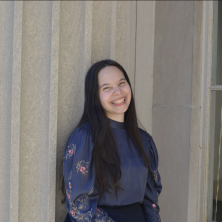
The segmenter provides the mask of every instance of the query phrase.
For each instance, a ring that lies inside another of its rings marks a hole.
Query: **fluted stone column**
[[[59,181],[60,167],[66,142],[69,136],[82,114],[84,98],[84,81],[85,75],[91,64],[102,59],[111,58],[121,63],[129,75],[134,92],[139,101],[141,96],[145,96],[140,91],[141,75],[151,78],[151,72],[146,72],[144,68],[137,71],[136,64],[140,63],[140,54],[136,55],[136,50],[141,50],[141,43],[146,41],[147,36],[142,37],[136,30],[137,26],[142,27],[143,20],[141,16],[137,22],[137,12],[138,8],[142,9],[143,2],[129,1],[0,1],[0,8],[0,71],[1,75],[0,88],[0,171],[0,222],[26,222],[63,221],[66,213],[65,205],[60,204],[62,196],[59,190]],[[147,121],[145,113],[138,105],[138,110],[141,121]],[[152,39],[154,18],[151,22],[150,38]],[[146,9],[151,11],[154,9],[152,4],[147,4]],[[151,129],[151,126],[146,123],[145,127]],[[148,25],[145,30],[150,30]],[[152,93],[147,97],[152,98]]]

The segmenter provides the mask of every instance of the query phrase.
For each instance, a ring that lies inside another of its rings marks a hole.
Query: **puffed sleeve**
[[[149,156],[151,172],[148,172],[148,175],[146,185],[146,189],[142,206],[146,222],[160,222],[161,220],[159,215],[158,196],[159,196],[162,189],[161,179],[158,170],[158,155],[156,147],[152,137],[149,135],[148,141],[149,147]]]
[[[63,166],[63,171],[66,193],[66,206],[72,222],[87,222],[91,221],[96,222],[114,222],[107,214],[103,209],[97,208],[98,195],[95,191],[94,188],[95,174],[93,165],[92,167],[92,171],[90,171],[91,156],[93,145],[91,135],[89,129],[85,128],[81,126],[73,131],[68,140],[65,151],[64,155]]]

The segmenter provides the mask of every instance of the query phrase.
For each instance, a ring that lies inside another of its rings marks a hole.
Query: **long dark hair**
[[[121,171],[120,167],[121,163],[114,135],[110,126],[109,120],[106,115],[101,105],[99,97],[99,92],[98,75],[99,71],[107,66],[114,66],[121,70],[123,74],[131,89],[131,100],[128,108],[124,115],[124,121],[128,138],[132,138],[131,139],[143,159],[145,165],[149,170],[150,168],[149,160],[145,152],[140,136],[138,125],[134,99],[132,89],[129,78],[126,72],[122,66],[115,61],[111,60],[102,60],[92,65],[90,69],[89,69],[85,78],[85,94],[84,109],[83,114],[79,122],[75,128],[77,128],[83,124],[89,121],[91,132],[91,134],[94,145],[92,152],[92,159],[91,163],[94,165],[95,171],[95,187],[99,194],[99,200],[105,191],[106,192],[110,193],[109,189],[113,189],[117,199],[117,194],[122,188],[118,185],[121,177]],[[65,197],[65,189],[64,178],[62,181],[62,190]],[[109,178],[111,178],[111,185],[109,182]]]

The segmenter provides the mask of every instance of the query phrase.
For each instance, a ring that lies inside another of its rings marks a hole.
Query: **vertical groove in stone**
[[[202,44],[203,49],[202,68],[202,81],[201,104],[201,118],[202,118],[201,125],[201,152],[200,157],[201,161],[199,167],[201,173],[200,180],[201,187],[200,188],[200,196],[199,203],[201,203],[199,210],[200,221],[208,222],[208,214],[209,182],[209,163],[210,159],[209,153],[210,143],[210,124],[211,102],[210,104],[211,96],[211,91],[209,88],[211,84],[212,66],[212,62],[213,26],[213,9],[214,1],[203,1],[203,30],[204,36]]]
[[[10,166],[10,211],[9,218],[10,216],[9,222],[18,222],[18,211],[19,205],[18,207],[19,195],[19,160],[20,138],[20,103],[21,81],[21,60],[22,38],[22,15],[23,1],[14,1],[14,31],[13,35],[14,39],[13,44],[13,59],[12,82],[12,100],[11,123],[11,150],[10,155],[11,153]]]
[[[192,95],[191,104],[194,108],[191,109],[191,118],[190,141],[190,158],[189,181],[188,204],[188,211],[187,213],[189,222],[194,222],[199,221],[199,193],[200,181],[196,179],[198,174],[199,176],[200,174],[199,166],[200,162],[200,146],[201,148],[200,140],[201,118],[201,81],[202,65],[203,57],[200,55],[204,55],[202,46],[203,42],[202,43],[203,35],[203,24],[202,26],[203,18],[203,9],[204,9],[202,1],[194,1],[194,5],[193,14],[194,18],[193,25],[193,59],[192,82]]]
[[[132,85],[133,87],[133,91],[134,91],[135,82],[134,84],[135,69],[135,59],[136,41],[136,34],[135,36],[136,30],[136,1],[131,1],[127,4],[129,4],[128,20],[129,28],[127,34],[128,34],[128,38],[127,53],[129,55],[128,57],[127,66],[129,71],[128,72],[129,76],[131,76]]]
[[[111,53],[110,58],[114,60],[115,60],[116,56],[116,24],[117,8],[117,1],[112,1],[111,16]]]
[[[91,55],[92,35],[92,15],[93,5],[93,1],[85,1],[84,8],[85,6],[85,24],[84,47],[84,74],[86,74],[87,70],[90,68],[91,64]]]
[[[136,88],[135,90],[136,84],[136,68],[137,62],[136,64],[137,57],[137,53],[136,55],[137,51],[137,34],[138,30],[137,32],[138,20],[138,4],[137,0],[135,4],[136,6],[135,5],[136,11],[136,16],[134,17],[136,17],[135,21],[136,19],[135,24],[135,58],[134,63],[135,61],[134,70],[134,98],[136,98]]]
[[[49,154],[49,141],[53,136],[49,135],[50,119],[49,115],[50,105],[50,80],[51,62],[52,6],[52,2],[48,1],[23,1],[22,28],[22,50],[21,59],[22,63],[21,68],[21,115],[20,130],[19,175],[19,222],[34,222],[47,221],[48,207],[48,194]]]
[[[53,1],[52,6],[52,23],[51,46],[51,61],[50,84],[50,97],[49,120],[49,135],[48,170],[48,193],[48,217],[47,222],[55,222],[55,210],[56,188],[56,162],[57,140],[57,118],[58,96],[58,76],[59,66],[58,68],[59,60],[59,30],[60,8],[60,1]]]
[[[156,15],[156,2],[157,1],[153,2],[153,29],[152,27],[153,33],[152,49],[152,89],[151,102],[151,106],[150,121],[150,131],[152,135],[153,125],[153,106],[152,108],[153,104],[153,84],[154,68],[154,61],[155,63],[154,57],[155,49],[154,51],[155,47],[155,27],[156,19],[155,21]]]
[[[134,92],[134,86],[135,86],[134,82],[134,78],[131,77],[134,77],[134,66],[132,71],[131,69],[131,63],[132,65],[134,60],[130,60],[131,56],[131,46],[130,48],[132,41],[131,43],[132,37],[135,39],[135,31],[131,33],[131,32],[133,28],[132,16],[134,16],[130,13],[132,13],[132,2],[128,1],[126,3],[126,10],[127,8],[126,15],[126,35],[126,44],[125,59],[125,69],[127,70],[129,77],[130,75],[131,81],[131,82],[133,90]],[[133,55],[135,51],[133,51],[132,53]],[[135,44],[135,41],[132,43]],[[135,19],[136,21],[136,16]]]
[[[10,209],[10,162],[11,140],[11,127],[12,97],[12,92],[13,56],[13,34],[14,12],[14,2],[10,1],[1,1],[0,4],[0,60],[1,64],[0,65],[0,154],[1,152],[0,159],[0,221],[9,221]]]

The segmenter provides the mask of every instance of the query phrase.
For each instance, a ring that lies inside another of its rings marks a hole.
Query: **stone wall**
[[[0,184],[0,222],[63,222],[66,212],[65,205],[61,204],[61,191],[59,191],[59,172],[65,146],[68,137],[79,120],[83,111],[84,91],[84,80],[87,70],[94,62],[108,58],[114,59],[123,65],[129,76],[133,89],[139,120],[148,132],[152,134],[158,150],[160,163],[159,169],[162,180],[163,190],[159,200],[163,222],[195,222],[199,221],[200,195],[198,190],[202,187],[200,183],[201,155],[201,128],[203,124],[202,114],[203,100],[201,93],[203,89],[203,71],[204,11],[207,4],[201,1],[60,1],[0,1],[0,76]]]
[[[61,193],[59,189],[59,169],[67,139],[81,116],[83,109],[84,93],[84,77],[91,64],[102,59],[111,58],[121,63],[126,70],[130,78],[138,107],[138,112],[140,120],[147,129],[151,131],[152,74],[153,56],[152,47],[154,32],[154,2],[140,3],[132,1],[26,1],[0,1],[0,59],[1,63],[0,70],[1,75],[0,88],[0,114],[1,118],[0,133],[0,150],[1,154],[0,161],[0,222],[24,222],[63,221],[66,213],[65,205],[61,205]],[[149,12],[143,20],[143,13],[138,16],[137,11],[142,12]],[[137,45],[142,57],[136,49]],[[148,41],[147,45],[143,46]]]

